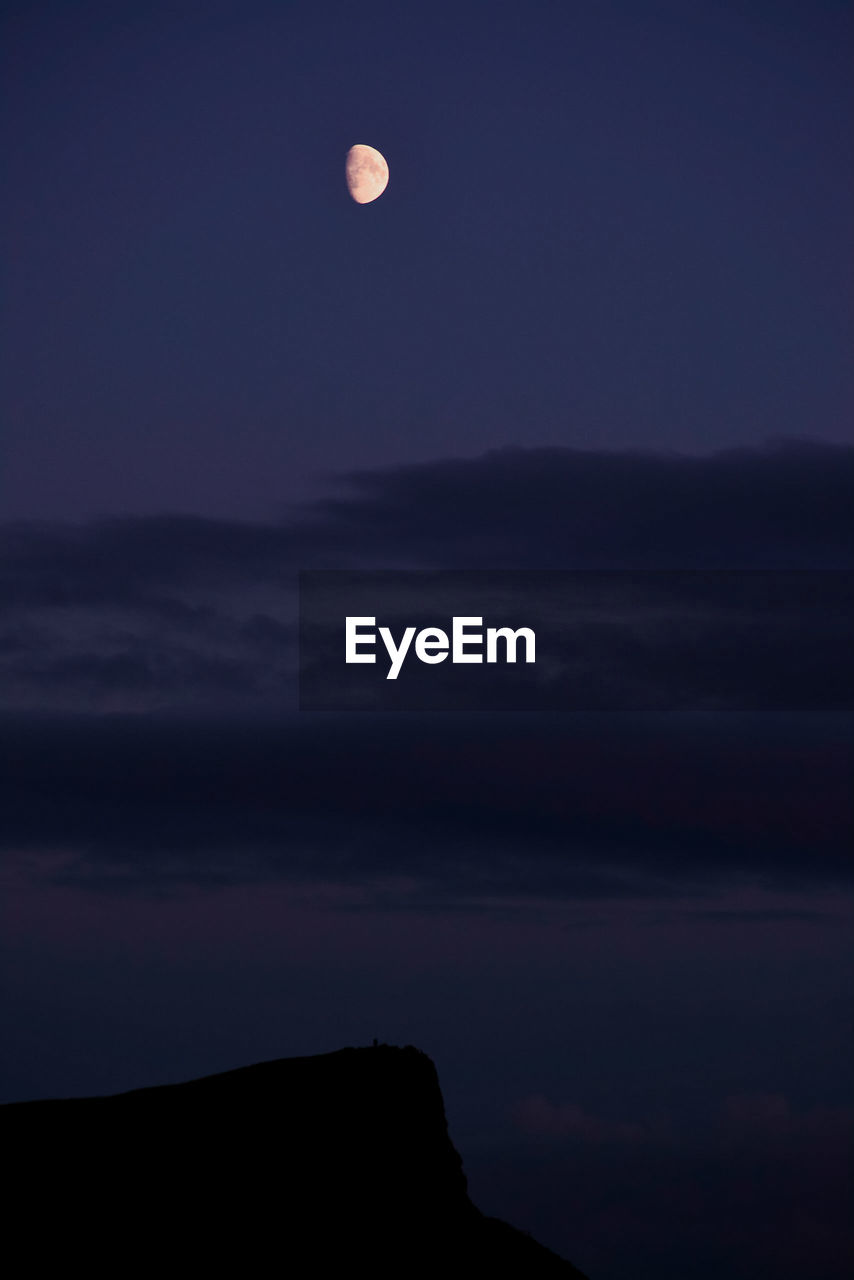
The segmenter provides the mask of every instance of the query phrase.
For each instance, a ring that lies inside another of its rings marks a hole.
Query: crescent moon
[[[387,186],[389,175],[388,165],[382,154],[374,148],[363,144],[355,144],[348,152],[346,162],[346,180],[349,193],[356,203],[364,204],[374,201],[381,195]]]

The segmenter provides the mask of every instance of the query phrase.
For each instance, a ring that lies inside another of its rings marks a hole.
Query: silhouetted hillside
[[[28,1272],[81,1260],[88,1275],[122,1275],[139,1265],[156,1266],[160,1275],[197,1275],[209,1268],[251,1276],[257,1272],[296,1277],[344,1273],[363,1262],[374,1276],[482,1274],[582,1277],[580,1272],[520,1231],[481,1214],[469,1200],[461,1160],[450,1139],[434,1063],[417,1049],[382,1046],[311,1057],[279,1060],[197,1080],[106,1097],[17,1103],[0,1107],[0,1148],[13,1185],[6,1207],[6,1245],[24,1245]]]

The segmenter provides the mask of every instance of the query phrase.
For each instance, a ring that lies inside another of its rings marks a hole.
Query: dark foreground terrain
[[[159,1275],[198,1275],[210,1267],[228,1273],[304,1276],[346,1273],[363,1262],[373,1275],[402,1277],[468,1274],[583,1277],[581,1272],[513,1227],[482,1215],[469,1200],[461,1160],[450,1139],[434,1063],[417,1049],[382,1046],[265,1063],[193,1081],[106,1097],[20,1103],[0,1107],[0,1149],[12,1186],[4,1207],[6,1249],[22,1244],[28,1274],[76,1261],[89,1275],[120,1276],[141,1264],[157,1267]]]

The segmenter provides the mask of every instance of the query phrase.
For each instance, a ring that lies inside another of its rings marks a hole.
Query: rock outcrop
[[[160,1275],[200,1275],[210,1267],[226,1274],[339,1275],[363,1265],[375,1276],[497,1275],[582,1277],[580,1272],[522,1232],[481,1214],[469,1200],[461,1159],[450,1141],[436,1069],[419,1050],[381,1045],[310,1057],[278,1060],[188,1082],[105,1097],[16,1103],[0,1107],[0,1149],[13,1184],[4,1212],[7,1246],[16,1240],[25,1250],[29,1270],[81,1263],[89,1275],[124,1275],[140,1266],[156,1266]]]

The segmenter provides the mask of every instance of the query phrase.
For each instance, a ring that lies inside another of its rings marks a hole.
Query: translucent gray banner
[[[854,575],[846,571],[435,571],[323,571],[300,573],[300,706],[303,711],[593,711],[850,710],[853,701]]]

